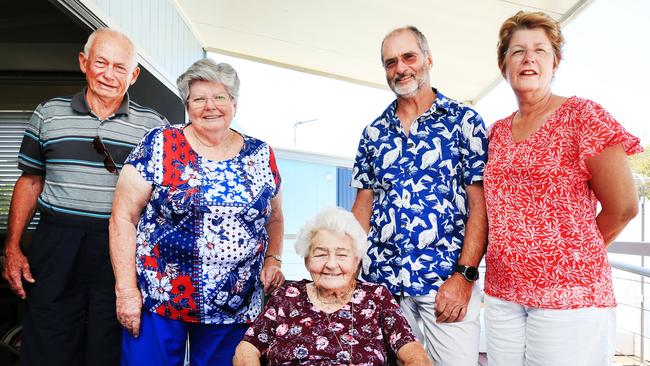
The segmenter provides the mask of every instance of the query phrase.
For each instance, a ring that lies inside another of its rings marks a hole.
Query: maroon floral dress
[[[328,314],[316,308],[308,298],[306,286],[310,281],[305,280],[298,282],[289,282],[275,291],[262,313],[247,331],[244,340],[254,345],[268,361],[269,365],[349,365],[386,365],[388,347],[395,353],[404,345],[417,340],[396,301],[385,286],[376,284],[358,282],[351,300],[338,311]]]

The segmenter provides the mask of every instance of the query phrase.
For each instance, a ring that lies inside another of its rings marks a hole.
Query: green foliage
[[[645,177],[650,178],[650,145],[644,147],[645,151],[641,153],[633,155],[628,158],[630,165],[634,173]]]
[[[628,159],[631,168],[635,176],[635,181],[639,190],[639,196],[645,195],[646,199],[650,199],[650,145],[644,147],[644,152],[630,156]]]

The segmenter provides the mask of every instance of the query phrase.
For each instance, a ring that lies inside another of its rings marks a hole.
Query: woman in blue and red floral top
[[[260,365],[260,359],[267,359],[269,365],[387,365],[389,351],[395,353],[404,366],[431,365],[422,345],[417,341],[393,296],[384,285],[356,281],[360,260],[366,248],[366,234],[352,214],[339,208],[330,208],[324,210],[300,230],[296,244],[296,252],[305,258],[305,264],[313,280],[288,283],[276,290],[263,312],[248,330],[235,355],[234,364],[238,366]]]
[[[231,362],[235,347],[248,327],[261,311],[263,293],[272,291],[285,281],[280,269],[283,223],[279,192],[280,180],[272,149],[262,141],[241,134],[229,128],[236,106],[239,79],[232,66],[205,59],[195,62],[178,80],[180,94],[185,100],[191,123],[155,129],[149,132],[128,158],[118,181],[111,220],[111,254],[116,280],[117,318],[124,327],[122,365],[181,365],[188,335],[190,342],[191,365],[224,365]]]

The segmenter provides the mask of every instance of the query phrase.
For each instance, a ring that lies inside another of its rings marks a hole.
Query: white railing
[[[648,319],[649,304],[645,294],[650,292],[645,288],[650,281],[650,268],[646,268],[646,257],[650,257],[650,242],[646,242],[646,220],[650,219],[650,214],[646,213],[646,185],[650,186],[650,179],[638,177],[634,179],[638,188],[639,202],[639,215],[633,220],[628,225],[617,241],[608,247],[609,258],[613,271],[613,280],[618,305],[617,312],[617,330],[616,351],[620,358],[626,358],[620,362],[625,365],[650,365],[650,338],[646,323]]]
[[[645,268],[645,257],[642,253],[636,254],[631,253],[621,254],[614,246],[610,252],[610,263],[613,269],[613,280],[618,304],[617,313],[617,330],[616,349],[618,357],[625,357],[624,365],[650,365],[650,361],[647,357],[650,344],[650,339],[646,330],[646,321],[648,310],[648,302],[645,297],[645,288],[650,276],[650,268]],[[649,243],[636,243],[645,246],[650,248]],[[636,261],[639,265],[631,264]]]

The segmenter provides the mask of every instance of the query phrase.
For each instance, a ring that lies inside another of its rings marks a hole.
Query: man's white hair
[[[128,36],[121,32],[110,28],[104,27],[96,30],[91,34],[89,36],[83,50],[83,51],[87,58],[94,43],[97,36],[103,33],[105,33],[122,38],[127,41],[130,47],[131,60],[130,65],[130,72],[138,65],[137,58],[137,52],[136,48],[134,44]]]
[[[294,245],[296,253],[304,258],[308,256],[312,242],[313,237],[321,230],[329,230],[340,235],[348,235],[352,240],[353,248],[355,255],[361,258],[365,254],[367,247],[367,234],[352,213],[339,207],[328,207],[323,209],[314,217],[308,221],[300,228]]]

